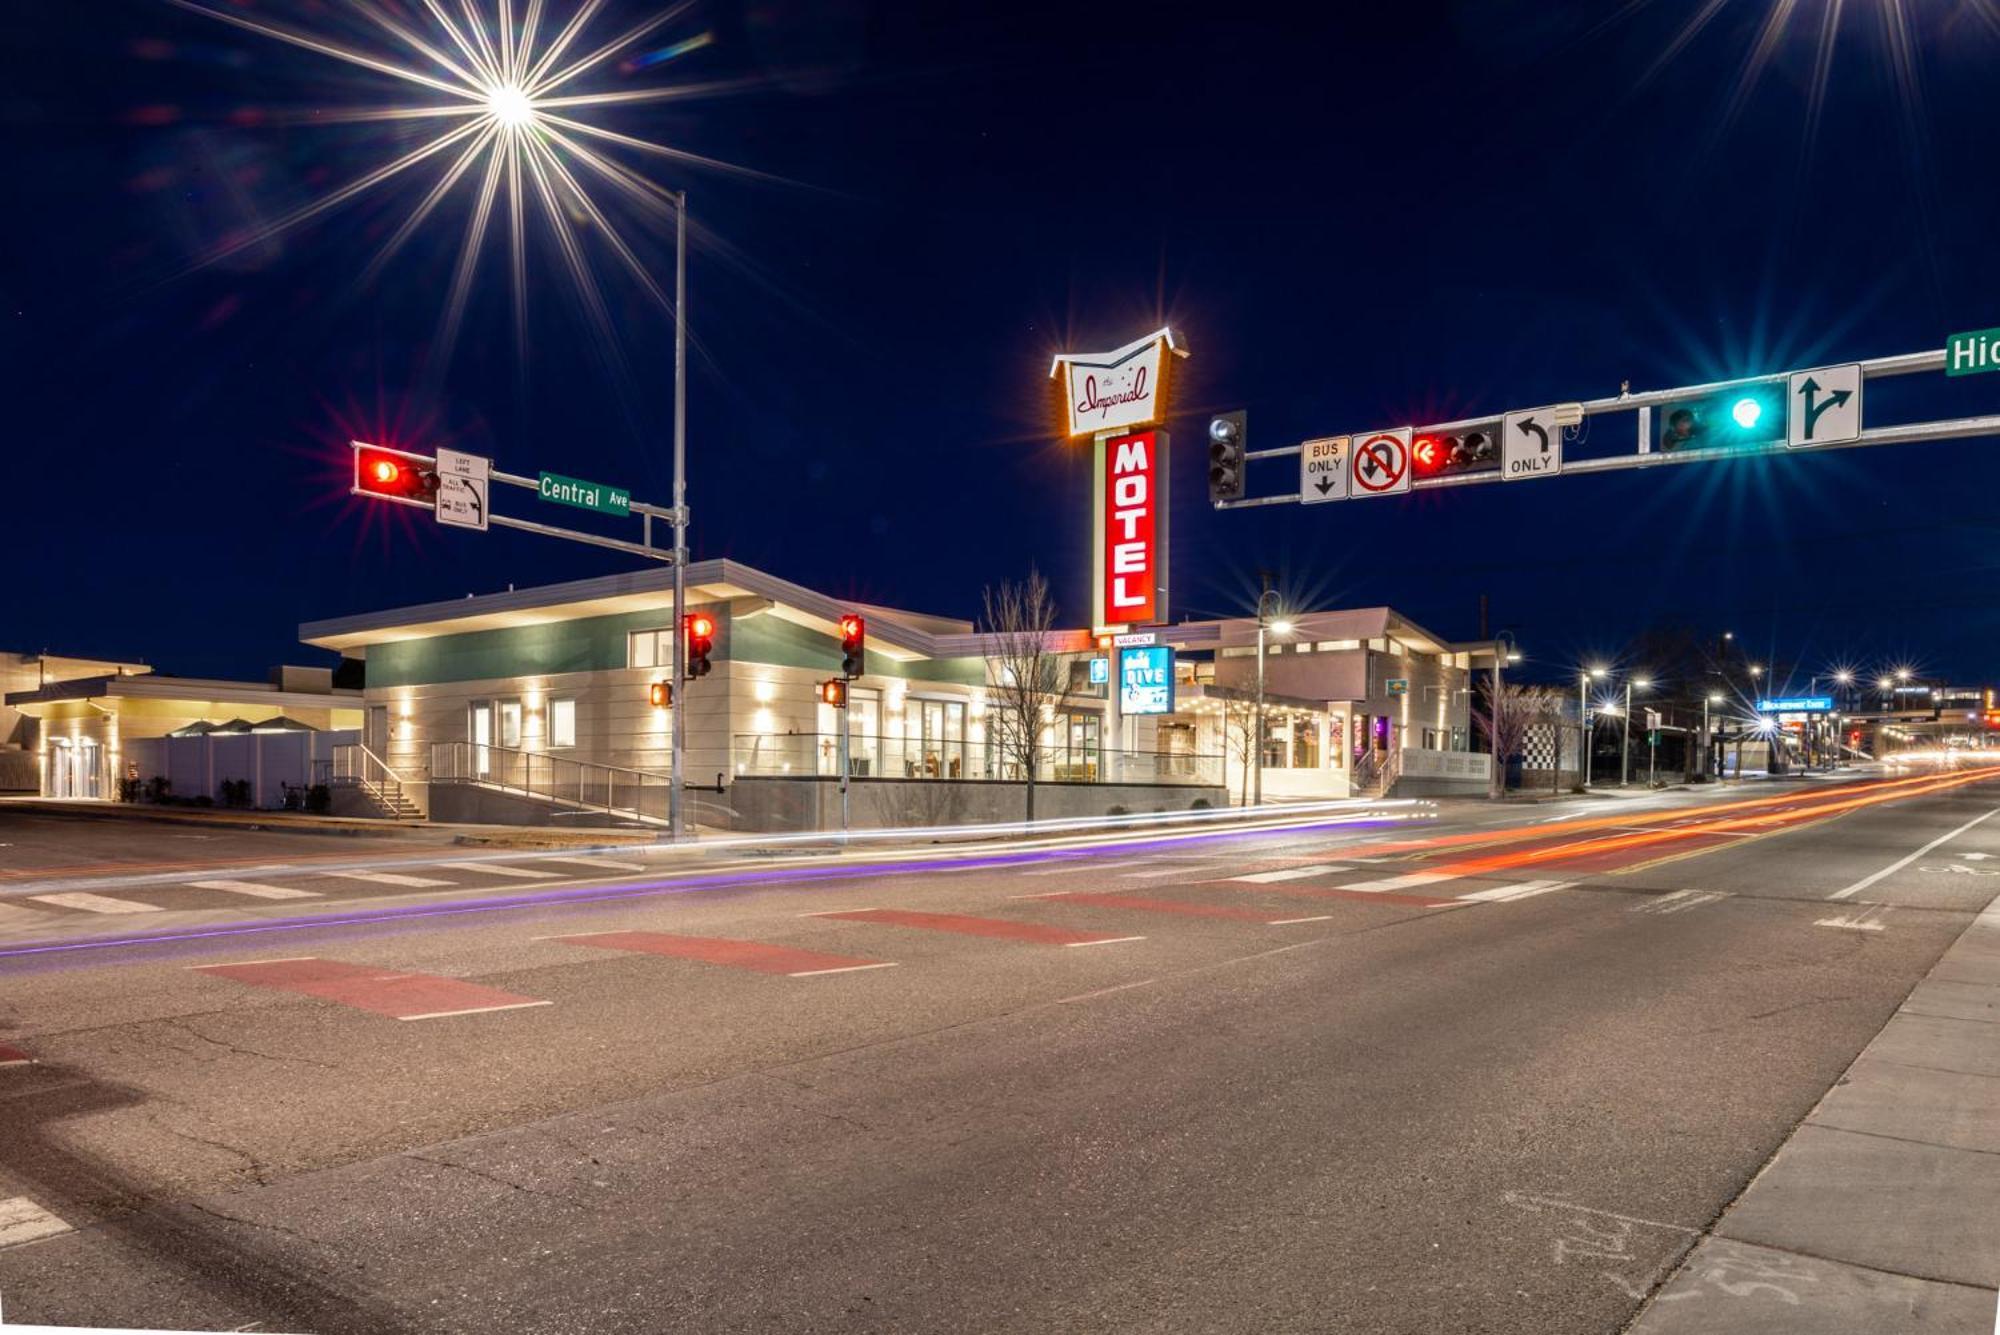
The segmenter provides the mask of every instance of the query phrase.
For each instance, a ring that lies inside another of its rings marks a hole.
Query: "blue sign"
[[[1093,685],[1107,684],[1109,679],[1109,658],[1101,657],[1092,657],[1089,661],[1089,683]]]
[[[1759,713],[1831,713],[1835,707],[1832,697],[1820,696],[1811,696],[1758,700],[1757,709]]]
[[[1174,653],[1172,646],[1150,646],[1124,649],[1120,652],[1119,683],[1121,713],[1127,715],[1149,715],[1172,714],[1175,710]]]

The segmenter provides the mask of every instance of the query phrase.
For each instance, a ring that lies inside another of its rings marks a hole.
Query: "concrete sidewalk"
[[[2000,1331],[2000,978],[2000,901],[1995,901],[1959,938],[1772,1160],[1655,1295],[1629,1330],[1636,1335],[1897,1335],[1908,1332],[1990,1335]]]

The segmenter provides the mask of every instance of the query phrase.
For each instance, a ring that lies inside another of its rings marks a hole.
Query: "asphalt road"
[[[685,866],[666,853],[470,854],[443,846],[227,847],[206,864],[128,831],[127,857],[71,856],[1,822],[0,930],[0,1075],[0,1299],[13,1322],[307,1331],[1074,1331],[1613,1332],[1766,1161],[2000,883],[2000,782],[1895,776],[1515,808],[1449,807],[1432,818],[1025,850],[944,850]],[[1578,1243],[1579,1210],[1619,1245]]]

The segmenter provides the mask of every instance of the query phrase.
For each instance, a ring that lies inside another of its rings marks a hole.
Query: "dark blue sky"
[[[1253,449],[1357,429],[1941,346],[1948,332],[2000,324],[1991,87],[2000,36],[1976,0],[1852,2],[1823,52],[1820,3],[1802,3],[1757,60],[1769,0],[1730,0],[1690,31],[1704,5],[1493,0],[1367,6],[868,4],[861,0],[707,0],[640,48],[710,34],[708,45],[635,74],[608,66],[593,91],[715,82],[719,95],[594,113],[601,123],[777,177],[752,179],[628,153],[621,160],[693,196],[691,472],[697,555],[727,555],[853,597],[971,616],[982,584],[1043,566],[1073,621],[1087,615],[1085,452],[1050,439],[1046,363],[1054,350],[1110,347],[1168,320],[1192,343],[1175,424],[1174,613],[1240,614],[1267,566],[1301,605],[1392,604],[1451,638],[1475,634],[1480,593],[1538,663],[1554,670],[1658,622],[1728,630],[1781,662],[1900,662],[1979,681],[1995,674],[1993,441],[1917,446],[1456,490],[1400,500],[1216,514],[1206,508],[1199,434],[1211,409],[1247,407]],[[600,247],[592,253],[627,368],[609,365],[545,236],[531,246],[527,366],[515,355],[501,244],[488,249],[450,366],[423,373],[474,192],[465,183],[377,277],[362,272],[437,171],[192,271],[201,252],[327,192],[419,141],[423,125],[315,125],[310,112],[409,101],[388,81],[149,0],[6,0],[9,66],[0,90],[11,169],[1,284],[12,478],[0,647],[139,657],[187,674],[247,674],[312,655],[294,642],[299,620],[623,568],[623,558],[522,535],[442,533],[344,495],[350,432],[427,449],[440,441],[667,499],[670,360],[666,320]],[[1925,377],[1871,392],[1870,418],[2000,408],[2000,379]],[[334,0],[221,0],[235,11],[345,34],[358,22]],[[669,238],[632,220],[620,232],[664,279]],[[606,38],[659,6],[615,0],[590,31]],[[1252,465],[1252,494],[1287,488],[1290,463]],[[552,509],[508,491],[515,513]]]

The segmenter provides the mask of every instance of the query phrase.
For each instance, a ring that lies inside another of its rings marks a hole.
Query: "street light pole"
[[[1590,779],[1591,748],[1589,744],[1588,689],[1591,674],[1586,670],[1579,675],[1579,787],[1583,792],[1588,790]]]
[[[1621,746],[1621,787],[1629,786],[1629,749],[1632,682],[1628,676],[1624,693],[1623,730]]]
[[[677,842],[684,837],[684,786],[686,731],[686,582],[688,511],[686,501],[685,454],[686,327],[685,276],[687,196],[684,190],[677,195],[677,218],[675,271],[672,499],[674,556],[673,569],[673,638],[672,669],[674,698],[671,717],[669,815],[670,839]]]

